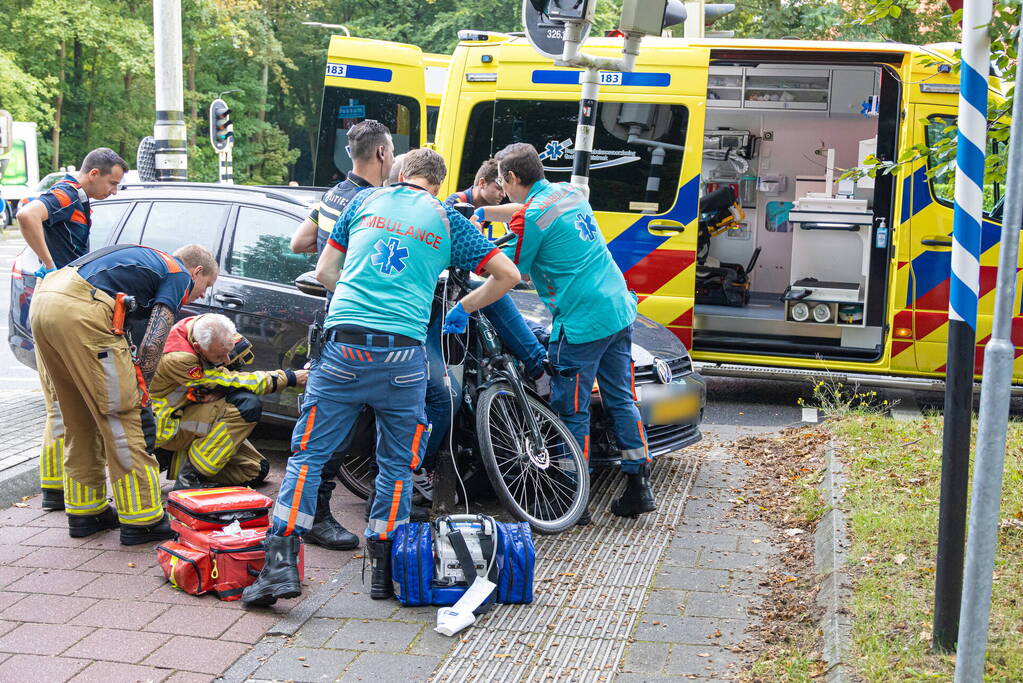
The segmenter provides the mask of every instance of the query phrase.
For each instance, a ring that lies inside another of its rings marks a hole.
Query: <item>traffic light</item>
[[[11,115],[5,110],[0,109],[0,154],[6,154],[13,145],[13,120]]]
[[[233,127],[230,118],[230,109],[224,100],[217,98],[211,103],[209,117],[211,145],[219,152],[228,149],[233,143]]]
[[[569,21],[592,22],[595,10],[596,0],[529,0],[536,11],[550,19],[564,22]]]
[[[704,37],[720,37],[729,38],[734,36],[734,31],[718,31],[710,30],[710,26],[717,20],[735,10],[735,4],[730,4],[719,3],[715,4],[704,4]]]
[[[644,35],[659,36],[665,28],[685,21],[686,15],[686,9],[680,0],[623,0],[619,30],[623,33],[638,33]]]

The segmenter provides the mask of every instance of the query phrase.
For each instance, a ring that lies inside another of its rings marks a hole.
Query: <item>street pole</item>
[[[181,0],[154,0],[154,52],[156,119],[154,126],[155,150],[155,167],[157,179],[161,181],[187,181],[187,157],[186,134],[183,106],[183,78],[181,34]]]
[[[961,600],[969,467],[970,437],[979,280],[979,260],[987,128],[987,101],[990,43],[988,28],[992,14],[991,0],[967,0],[964,5],[956,166],[952,258],[942,464],[932,648],[938,651],[955,651]]]
[[[985,349],[973,490],[970,514],[963,601],[960,615],[959,646],[955,672],[955,682],[966,683],[983,679],[1002,488],[1010,394],[1015,350],[1011,337],[1012,309],[1016,284],[1020,231],[1023,220],[1023,106],[1017,86],[1017,96],[1014,100],[1009,145],[1005,207],[1001,236],[992,335]],[[1021,82],[1017,69],[1016,84]]]

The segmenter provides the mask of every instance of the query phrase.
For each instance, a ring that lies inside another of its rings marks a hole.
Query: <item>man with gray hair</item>
[[[176,479],[175,489],[207,487],[220,484],[256,485],[266,478],[270,463],[246,440],[262,416],[259,395],[305,386],[307,371],[287,369],[267,371],[245,370],[244,366],[252,361],[251,346],[237,332],[231,319],[219,314],[205,314],[179,320],[171,330],[150,389],[157,426],[156,444],[159,456],[168,461],[168,475]]]

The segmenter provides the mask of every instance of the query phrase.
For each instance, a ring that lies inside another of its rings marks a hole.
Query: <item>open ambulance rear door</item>
[[[353,166],[347,151],[347,130],[364,119],[374,119],[386,125],[391,132],[396,155],[424,145],[426,140],[426,99],[424,54],[418,46],[352,37],[333,36],[328,51],[319,132],[316,145],[314,183],[319,186],[331,186],[341,181]]]

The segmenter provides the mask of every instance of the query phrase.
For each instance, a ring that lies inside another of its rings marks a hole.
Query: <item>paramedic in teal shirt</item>
[[[604,407],[613,420],[614,432],[621,454],[621,468],[629,480],[623,495],[612,502],[611,511],[617,516],[634,517],[656,509],[649,478],[649,456],[634,389],[631,351],[633,323],[637,314],[636,299],[628,289],[622,273],[614,261],[583,192],[569,183],[551,183],[545,180],[543,167],[535,148],[525,142],[509,145],[495,156],[499,166],[498,180],[511,201],[521,204],[508,225],[515,237],[502,248],[522,272],[529,274],[540,298],[554,315],[548,356],[556,371],[551,383],[551,405],[571,431],[588,459],[590,447],[590,394],[596,379]],[[580,522],[589,523],[588,510]]]
[[[444,206],[435,196],[447,172],[442,156],[429,149],[417,149],[406,154],[399,184],[365,190],[354,197],[338,220],[317,265],[317,279],[335,292],[324,323],[326,340],[318,364],[311,370],[301,412],[292,437],[292,450],[266,538],[266,563],[256,582],[244,590],[242,598],[247,604],[270,605],[280,598],[296,597],[301,591],[297,567],[300,538],[313,524],[321,470],[353,426],[363,406],[374,408],[377,430],[377,462],[376,493],[365,534],[372,565],[371,598],[386,599],[393,595],[390,566],[393,532],[408,520],[411,505],[412,475],[422,458],[430,434],[424,406],[428,365],[424,346],[436,282],[441,272],[449,265],[491,275],[484,285],[463,297],[449,314],[445,329],[464,332],[468,314],[499,299],[519,281],[520,274],[513,264],[454,209]]]

